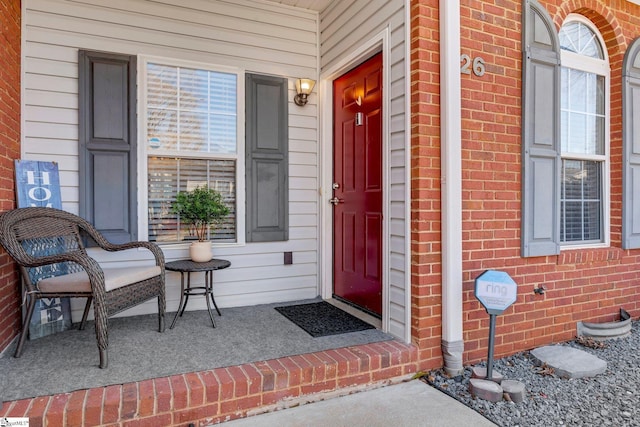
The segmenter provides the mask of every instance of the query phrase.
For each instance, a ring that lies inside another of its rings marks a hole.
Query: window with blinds
[[[146,62],[146,141],[148,184],[148,240],[159,242],[176,242],[196,239],[171,211],[171,204],[179,191],[187,191],[199,186],[206,185],[220,192],[231,211],[227,221],[210,229],[210,239],[216,241],[237,242],[237,175],[238,171],[237,122],[237,96],[238,74]]]
[[[560,205],[561,209],[560,240],[563,244],[601,243],[604,239],[607,208],[606,198],[608,150],[608,139],[607,132],[608,122],[607,109],[608,65],[600,39],[590,24],[581,17],[570,15],[559,33],[561,52],[561,156],[562,160],[561,191]]]

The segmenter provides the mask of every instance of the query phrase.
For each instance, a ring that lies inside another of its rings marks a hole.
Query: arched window
[[[560,133],[561,151],[560,242],[564,245],[609,244],[609,64],[602,38],[592,23],[580,15],[570,14],[559,32],[561,52],[561,106]]]

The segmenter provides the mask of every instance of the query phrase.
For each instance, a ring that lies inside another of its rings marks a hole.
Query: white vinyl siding
[[[409,149],[409,135],[406,128],[406,55],[405,2],[401,0],[376,0],[367,2],[345,1],[334,1],[320,16],[320,66],[321,72],[334,67],[377,34],[386,29],[389,33],[389,42],[387,50],[382,52],[384,60],[387,86],[383,89],[387,100],[383,107],[389,109],[383,139],[386,143],[384,155],[386,168],[382,173],[386,180],[385,194],[386,242],[387,270],[383,276],[387,282],[388,300],[382,311],[388,310],[389,318],[388,332],[401,339],[407,339],[410,326],[407,321],[411,306],[407,303],[410,290],[410,272],[407,268],[409,235],[408,230],[407,205],[410,199],[407,177],[407,153]]]
[[[226,1],[184,0],[179,2],[166,0],[23,0],[23,136],[22,155],[24,159],[51,160],[59,163],[64,210],[79,212],[78,179],[78,49],[168,58],[240,69],[244,71],[286,77],[289,81],[289,152],[290,194],[289,241],[214,247],[214,256],[230,260],[232,267],[215,273],[214,288],[217,302],[223,307],[311,298],[318,296],[318,143],[317,96],[313,93],[306,107],[297,107],[293,102],[295,79],[301,77],[317,78],[317,13],[258,1],[242,0]],[[167,311],[177,310],[179,294],[179,273],[167,273]],[[187,257],[186,245],[164,247],[167,260]],[[124,313],[128,315],[155,312],[154,303],[149,303]],[[206,309],[204,299],[195,298],[188,309]],[[134,266],[139,255],[120,257],[119,262]],[[283,265],[283,252],[293,251],[293,265]],[[79,308],[74,306],[74,319]],[[147,178],[139,168],[143,181]]]

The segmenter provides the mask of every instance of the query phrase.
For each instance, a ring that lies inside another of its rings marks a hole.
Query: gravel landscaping
[[[472,367],[465,368],[464,374],[457,377],[450,377],[442,370],[435,370],[422,377],[423,380],[467,405],[498,425],[508,427],[523,426],[640,426],[640,334],[637,329],[640,324],[636,321],[632,323],[631,335],[625,338],[606,340],[602,349],[590,342],[581,345],[576,340],[562,344],[583,350],[607,362],[606,373],[591,378],[567,379],[559,378],[549,367],[536,367],[528,351],[494,361],[494,368],[507,379],[521,381],[526,386],[526,396],[523,403],[516,403],[505,400],[495,403],[473,397],[469,391],[469,383]]]

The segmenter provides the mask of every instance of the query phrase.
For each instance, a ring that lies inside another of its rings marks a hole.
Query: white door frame
[[[319,190],[320,206],[320,225],[319,238],[320,250],[319,254],[320,260],[319,282],[322,299],[331,299],[333,290],[333,207],[328,201],[332,196],[333,164],[333,132],[332,128],[333,114],[333,80],[360,64],[377,52],[382,52],[383,82],[383,90],[382,107],[383,111],[382,132],[382,173],[383,195],[382,256],[382,330],[386,332],[389,328],[389,258],[388,243],[389,239],[388,224],[389,213],[388,192],[389,174],[388,159],[389,139],[388,135],[390,106],[389,67],[389,29],[385,28],[369,40],[353,51],[337,63],[320,74],[319,93],[322,102],[320,108],[320,176],[321,185]]]

